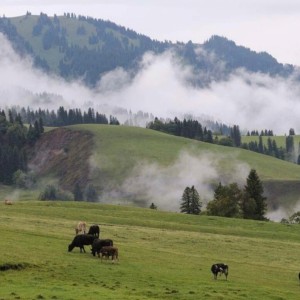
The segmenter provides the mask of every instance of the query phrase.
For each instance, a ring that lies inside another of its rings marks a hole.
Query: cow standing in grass
[[[102,262],[103,257],[106,257],[108,260],[110,256],[112,257],[112,261],[119,260],[118,257],[118,248],[111,246],[103,246],[100,250],[101,260]]]
[[[99,238],[100,232],[100,227],[97,225],[91,225],[89,229],[88,234],[94,235],[98,238]]]
[[[113,241],[110,239],[100,239],[96,238],[93,242],[91,251],[92,251],[93,256],[95,256],[97,252],[98,257],[100,257],[100,250],[105,246],[113,246]]]
[[[86,232],[86,222],[82,221],[78,222],[78,223],[75,228],[75,231],[76,235],[81,234],[79,233],[85,234]]]
[[[68,249],[69,253],[70,252],[76,247],[78,247],[80,248],[80,252],[86,252],[84,248],[84,245],[92,245],[94,240],[97,238],[93,235],[85,234],[79,234],[81,235],[76,235],[73,240],[71,244],[69,244]]]
[[[228,265],[227,265],[223,263],[216,263],[218,264],[213,264],[211,268],[211,270],[214,276],[214,279],[217,279],[218,274],[220,274],[220,277],[223,273],[225,276],[227,281],[227,278],[229,269]]]

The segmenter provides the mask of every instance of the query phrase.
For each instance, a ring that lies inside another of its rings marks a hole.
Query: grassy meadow
[[[95,143],[95,147],[93,156],[95,164],[101,167],[103,175],[119,180],[123,180],[129,170],[138,162],[143,161],[154,162],[160,165],[168,165],[173,164],[183,150],[199,156],[209,154],[219,160],[220,166],[224,173],[233,171],[236,162],[241,162],[246,163],[252,168],[256,169],[259,175],[262,180],[300,180],[300,168],[298,165],[277,159],[273,157],[238,148],[220,146],[180,137],[175,136],[143,128],[123,126],[99,125],[92,125],[76,125],[67,127],[79,130],[84,130],[90,132],[94,135]],[[97,176],[102,174],[96,174]]]
[[[298,278],[300,255],[300,226],[275,223],[202,216],[195,216],[157,211],[127,206],[118,206],[72,202],[19,201],[10,206],[4,204],[1,209],[0,220],[1,239],[0,250],[2,254],[0,258],[0,299],[123,299],[267,299],[299,299],[299,282]],[[86,220],[89,226],[94,223],[100,224],[102,238],[111,238],[119,249],[119,262],[103,261],[91,255],[87,245],[85,253],[80,253],[78,247],[69,253],[67,247],[74,235],[74,226],[80,220]],[[229,276],[227,282],[223,276],[214,281],[209,267],[215,262],[226,262],[229,266]],[[3,270],[9,265],[10,270]]]

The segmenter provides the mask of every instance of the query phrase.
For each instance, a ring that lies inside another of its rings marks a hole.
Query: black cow
[[[107,246],[113,246],[113,241],[110,239],[97,239],[97,238],[93,241],[92,245],[92,249],[91,250],[94,257],[97,252],[98,257],[100,257],[100,251],[102,247]]]
[[[214,279],[218,279],[217,278],[219,272],[221,277],[222,273],[223,275],[224,273],[227,281],[227,279],[229,269],[228,265],[227,265],[223,263],[216,263],[218,264],[213,264],[211,268],[211,270],[214,276]]]
[[[80,248],[80,252],[82,252],[82,249],[85,253],[84,245],[92,245],[94,240],[97,238],[93,235],[87,234],[79,234],[81,235],[76,235],[73,240],[71,244],[69,244],[68,249],[69,253],[70,252],[72,251],[74,247],[78,247]]]
[[[97,225],[94,225],[90,226],[88,233],[89,234],[96,236],[98,239],[99,237],[100,231],[100,227]]]

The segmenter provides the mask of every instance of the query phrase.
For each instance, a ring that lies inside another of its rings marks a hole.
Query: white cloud
[[[180,64],[172,52],[167,52],[158,56],[151,53],[146,54],[140,64],[140,70],[134,78],[121,68],[108,73],[104,76],[95,90],[91,90],[78,81],[68,82],[55,76],[49,76],[33,68],[30,59],[22,59],[16,55],[4,37],[0,34],[0,79],[2,84],[0,88],[0,106],[11,105],[39,105],[33,95],[46,93],[54,95],[54,103],[46,102],[39,104],[55,109],[62,104],[67,108],[81,107],[85,109],[88,104],[98,109],[109,106],[118,106],[134,112],[141,111],[151,113],[159,117],[182,117],[187,114],[198,116],[206,115],[217,121],[230,125],[238,124],[243,129],[253,130],[270,129],[276,134],[286,134],[290,128],[295,128],[296,134],[300,132],[300,123],[298,115],[300,108],[300,89],[298,81],[277,77],[273,78],[262,74],[251,74],[241,70],[232,75],[228,80],[220,82],[214,82],[207,88],[202,89],[194,88],[186,82],[194,76],[191,68]],[[222,68],[222,62],[216,61],[216,65],[220,64]],[[56,96],[60,97],[59,104]],[[210,56],[212,62],[214,57]]]
[[[114,199],[134,198],[136,202],[149,206],[152,202],[159,207],[159,209],[174,211],[180,211],[180,205],[182,193],[186,187],[194,185],[199,193],[204,208],[208,201],[213,200],[214,190],[214,185],[220,182],[227,184],[234,182],[238,182],[242,188],[251,167],[237,160],[233,157],[223,156],[216,156],[210,153],[198,153],[192,150],[181,152],[173,164],[166,166],[159,165],[155,163],[150,163],[145,161],[137,164],[121,186],[113,191],[104,191],[103,199],[109,199],[110,203]],[[228,174],[220,174],[220,163],[228,158],[232,162],[230,170],[228,170]]]

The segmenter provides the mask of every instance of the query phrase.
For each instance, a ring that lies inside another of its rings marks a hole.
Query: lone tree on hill
[[[263,196],[264,191],[263,186],[256,171],[257,170],[252,169],[249,174],[247,179],[247,183],[244,188],[244,195],[243,200],[242,207],[244,218],[248,219],[265,220],[265,214],[267,206],[266,201],[267,198]]]
[[[181,204],[180,209],[182,213],[193,214],[197,215],[200,214],[202,205],[198,191],[196,190],[194,186],[190,187],[186,187],[183,193],[181,200]]]

